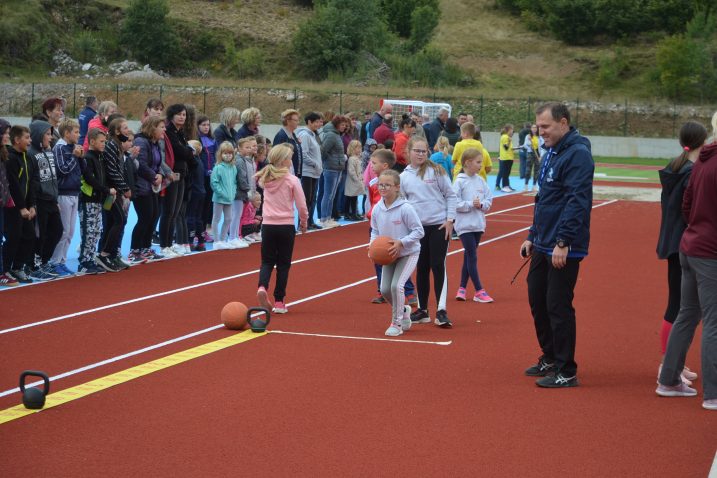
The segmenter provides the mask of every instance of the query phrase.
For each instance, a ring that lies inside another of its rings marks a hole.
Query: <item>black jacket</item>
[[[13,148],[8,145],[8,161],[5,163],[6,167],[9,188],[13,201],[18,209],[29,209],[36,206],[36,188],[33,184],[39,184],[39,179],[36,164],[28,154],[18,152]]]
[[[171,145],[174,158],[174,162],[173,171],[181,174],[182,178],[185,178],[189,171],[193,171],[196,165],[196,160],[194,157],[193,150],[188,144],[183,132],[177,129],[175,125],[171,121],[167,121],[166,133]]]
[[[682,214],[682,205],[684,193],[688,185],[693,166],[693,162],[687,161],[677,173],[672,170],[672,163],[658,172],[662,186],[661,201],[661,221],[656,251],[659,259],[666,259],[671,255],[679,253],[680,242],[687,225]]]
[[[81,200],[87,202],[102,203],[110,191],[107,184],[103,162],[104,153],[99,153],[90,149],[84,156],[84,161],[83,178],[84,182],[92,188],[92,194],[88,195],[85,187],[80,195]]]

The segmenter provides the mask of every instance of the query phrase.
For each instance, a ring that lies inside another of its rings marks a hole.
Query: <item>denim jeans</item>
[[[334,201],[341,177],[341,171],[324,170],[322,178],[322,183],[323,195],[321,203],[321,216],[319,220],[324,221],[331,217]]]

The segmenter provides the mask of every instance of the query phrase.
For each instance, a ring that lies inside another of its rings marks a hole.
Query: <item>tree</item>
[[[159,68],[172,69],[182,66],[183,61],[178,48],[179,38],[173,26],[168,20],[169,6],[167,0],[131,0],[129,5],[125,12],[125,18],[121,30],[121,39],[130,49],[134,57],[142,63],[148,63]]]
[[[667,96],[673,99],[688,99],[697,97],[700,92],[699,84],[703,76],[703,63],[707,60],[703,46],[699,43],[682,35],[673,35],[660,42],[657,53],[657,66],[660,76],[660,82]]]
[[[440,11],[436,12],[431,6],[425,5],[417,8],[411,13],[411,35],[409,41],[409,46],[412,51],[417,51],[426,47],[432,38],[439,21]]]

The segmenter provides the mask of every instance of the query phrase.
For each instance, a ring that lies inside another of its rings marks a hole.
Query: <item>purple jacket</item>
[[[152,185],[157,174],[161,173],[161,152],[158,143],[153,143],[141,134],[135,137],[134,141],[134,145],[139,146],[140,150],[137,159],[138,163],[137,174],[137,178],[134,192],[135,196],[147,196],[153,193],[152,189]]]

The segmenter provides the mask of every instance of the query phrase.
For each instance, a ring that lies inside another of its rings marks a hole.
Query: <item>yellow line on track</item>
[[[30,410],[21,405],[16,406],[0,411],[0,424],[6,423],[89,395],[141,377],[194,359],[253,339],[265,336],[267,332],[257,333],[248,330],[230,336],[158,359],[73,387],[50,394],[46,397],[46,403],[43,409],[37,410]]]

